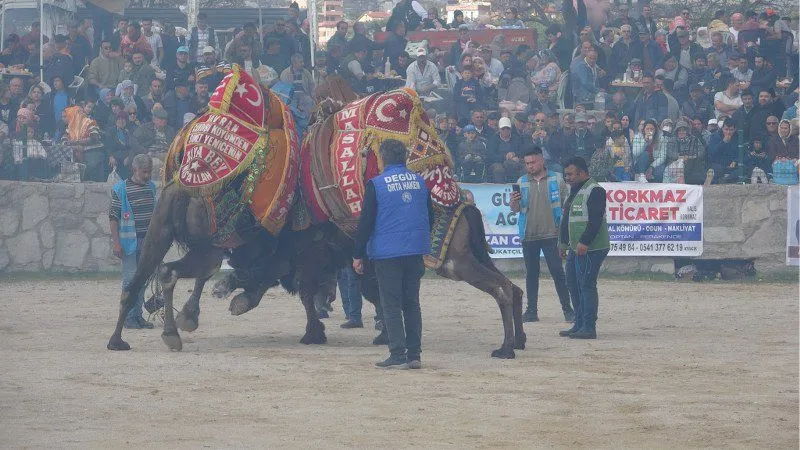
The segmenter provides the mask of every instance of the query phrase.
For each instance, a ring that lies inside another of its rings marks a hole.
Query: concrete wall
[[[112,255],[107,214],[110,198],[110,185],[103,183],[62,184],[54,183],[28,183],[0,181],[0,272],[72,272],[85,271],[118,272],[119,260]],[[786,206],[786,187],[773,185],[724,185],[704,188],[704,259],[741,258],[755,258],[757,270],[762,273],[785,272],[793,270],[785,266]],[[604,270],[613,273],[652,272],[673,273],[672,258],[656,258],[608,257]],[[524,270],[520,260],[499,260],[498,265],[504,270]]]

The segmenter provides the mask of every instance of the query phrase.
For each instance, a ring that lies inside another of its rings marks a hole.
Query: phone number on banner
[[[680,256],[687,253],[698,251],[697,242],[648,242],[610,242],[610,254],[614,256],[650,256],[656,254],[667,256]]]

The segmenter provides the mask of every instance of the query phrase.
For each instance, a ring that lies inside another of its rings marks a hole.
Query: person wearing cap
[[[717,134],[719,131],[718,120],[713,117],[708,120],[706,127],[702,132],[702,136],[705,143],[708,144],[712,135]]]
[[[148,154],[152,157],[158,158],[162,160],[176,134],[175,128],[168,124],[170,118],[168,112],[162,107],[157,107],[152,110],[152,122],[147,122],[143,123],[136,128],[132,134],[130,143],[131,149],[129,156],[131,161],[137,154]]]
[[[179,79],[174,82],[174,89],[166,94],[163,103],[163,107],[167,114],[167,118],[168,124],[176,129],[180,129],[183,123],[182,121],[185,114],[192,112],[192,100],[189,89],[188,81]]]
[[[474,125],[468,124],[462,130],[464,138],[458,145],[455,158],[459,180],[463,182],[486,182],[486,170],[489,163],[489,157],[487,147],[485,140],[479,137],[477,130]]]
[[[109,39],[105,39],[101,42],[99,55],[91,61],[88,69],[86,78],[88,83],[98,92],[102,89],[116,87],[121,68],[119,55],[115,54],[112,49],[112,44]]]
[[[206,46],[203,50],[203,63],[198,65],[195,70],[195,81],[205,79],[208,83],[211,91],[215,90],[224,77],[231,71],[230,65],[225,61],[217,61],[216,52],[214,48],[210,46]]]
[[[434,64],[430,63],[427,59],[427,50],[423,47],[419,47],[416,53],[416,60],[409,64],[406,70],[407,77],[405,87],[413,89],[422,96],[426,95],[441,86],[441,79],[438,70]]]
[[[505,69],[503,63],[498,59],[493,57],[493,53],[491,47],[487,46],[482,46],[479,50],[480,54],[486,65],[489,71],[495,79],[499,79]]]
[[[190,58],[193,58],[195,62],[200,63],[204,62],[204,54],[203,50],[208,46],[212,47],[212,48],[216,46],[216,41],[215,30],[208,25],[208,18],[206,13],[202,12],[197,15],[197,25],[191,29],[188,44]]]
[[[701,46],[695,42],[691,42],[689,38],[690,33],[687,28],[677,27],[674,33],[674,39],[670,34],[669,43],[670,54],[674,56],[681,66],[688,69],[692,67],[692,63],[697,55],[701,55],[705,53]]]
[[[178,46],[175,57],[175,64],[168,66],[166,80],[167,84],[166,89],[170,90],[174,87],[174,83],[178,80],[182,80],[188,82],[190,85],[194,83],[195,79],[195,67],[194,63],[190,61],[190,49],[186,46]]]
[[[520,134],[513,132],[511,118],[504,117],[499,120],[499,132],[490,139],[487,144],[487,148],[489,168],[491,176],[491,181],[497,183],[504,183],[515,180],[519,177],[523,169],[520,159],[520,154],[525,145]]]
[[[661,67],[664,53],[658,43],[651,39],[651,34],[645,29],[639,28],[639,42],[635,49],[633,56],[640,59],[642,63],[643,70],[652,72]]]
[[[699,84],[695,84],[690,87],[689,98],[681,105],[681,111],[682,115],[692,118],[700,118],[703,123],[706,123],[713,113],[713,106],[703,93],[703,88]]]

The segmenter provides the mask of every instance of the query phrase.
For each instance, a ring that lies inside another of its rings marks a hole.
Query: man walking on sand
[[[151,157],[146,154],[139,154],[134,157],[132,164],[132,177],[115,184],[113,188],[109,216],[114,255],[122,260],[122,289],[125,290],[135,275],[142,250],[142,243],[146,234],[154,210],[156,195],[156,186],[150,179],[153,165]],[[136,294],[136,305],[129,311],[124,324],[125,328],[131,329],[154,328],[153,324],[142,317],[142,308],[144,301],[144,286],[141,291]]]

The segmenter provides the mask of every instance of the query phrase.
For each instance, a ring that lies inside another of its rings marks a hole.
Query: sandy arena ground
[[[277,290],[267,294],[260,307],[241,317],[229,317],[227,302],[203,296],[200,330],[184,336],[184,352],[168,352],[158,330],[130,330],[124,335],[134,350],[113,353],[104,349],[116,316],[118,285],[116,280],[4,282],[0,287],[0,448],[298,448],[422,447],[427,448],[609,448],[723,447],[728,448],[798,448],[798,286],[794,284],[710,284],[601,280],[600,340],[576,341],[556,336],[564,326],[550,280],[543,281],[539,323],[526,324],[528,347],[513,360],[494,360],[488,355],[501,341],[501,323],[494,301],[465,284],[427,277],[423,282],[423,371],[378,370],[372,366],[388,352],[370,344],[373,329],[339,330],[343,315],[339,309],[327,321],[329,344],[309,347],[298,343],[305,326],[300,301]],[[176,292],[181,306],[191,285],[182,281]],[[365,306],[370,326],[373,307]]]

